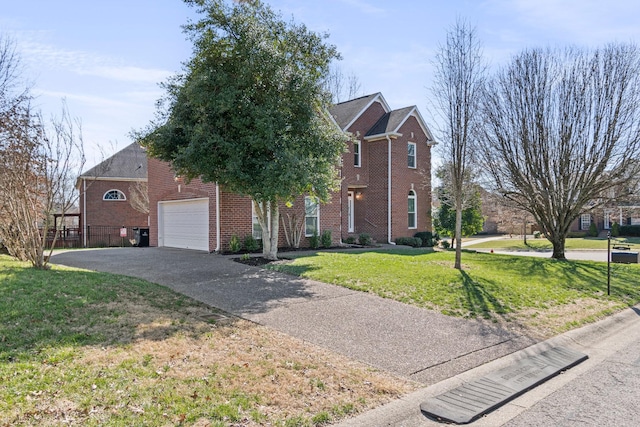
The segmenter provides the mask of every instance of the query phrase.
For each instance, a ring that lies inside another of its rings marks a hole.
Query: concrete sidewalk
[[[226,256],[166,248],[117,248],[119,249],[76,250],[54,254],[53,263],[137,277],[160,284],[227,312],[324,347],[379,368],[427,385],[433,384],[534,344],[535,340],[512,331],[499,328],[488,322],[447,317],[436,312],[422,309],[368,294],[236,263]]]
[[[429,398],[434,397],[493,372],[511,365],[520,359],[541,353],[553,347],[562,346],[570,348],[588,355],[589,359],[536,387],[501,407],[471,423],[475,427],[494,427],[511,425],[516,418],[522,421],[515,425],[574,425],[565,419],[550,423],[550,419],[555,419],[552,413],[549,419],[540,419],[536,413],[530,414],[525,413],[541,402],[553,402],[555,406],[563,404],[556,401],[558,392],[564,389],[564,394],[589,394],[594,390],[576,388],[576,380],[591,374],[602,366],[606,366],[607,360],[615,359],[616,354],[632,344],[640,342],[640,307],[636,306],[598,322],[565,333],[503,357],[420,390],[354,418],[343,421],[337,427],[393,426],[398,427],[437,427],[445,424],[425,417],[420,410],[420,404]],[[581,422],[580,425],[637,425],[637,419],[631,418],[624,423],[608,424],[599,423],[597,419],[589,419],[588,423]],[[637,394],[630,394],[629,399],[633,408],[637,408]],[[640,367],[640,358],[636,364]],[[606,386],[601,384],[598,388]]]

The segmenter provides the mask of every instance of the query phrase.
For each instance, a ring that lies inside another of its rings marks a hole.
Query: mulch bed
[[[276,262],[278,261],[269,260],[263,257],[251,257],[247,258],[232,258],[233,261],[243,264],[253,266],[261,266],[272,263],[272,262]]]

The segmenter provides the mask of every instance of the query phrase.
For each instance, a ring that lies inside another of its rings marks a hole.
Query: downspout
[[[84,177],[82,181],[83,183],[83,231],[82,229],[83,237],[83,247],[87,247],[87,235],[86,213],[87,209],[86,204],[86,180]]]
[[[340,237],[339,244],[340,246],[344,245],[344,243],[342,237],[342,232],[343,210],[343,188],[342,171],[342,167],[339,172],[340,180],[340,212],[340,218],[339,227]]]
[[[220,184],[216,183],[216,241],[217,241],[216,245],[215,252],[220,252],[221,247],[220,226],[220,198],[219,185]]]
[[[391,147],[392,149],[391,139],[389,135],[385,135],[388,142],[388,216],[387,220],[388,226],[388,233],[387,239],[389,244],[396,245],[392,240],[392,215],[391,211],[392,205],[391,200],[392,192],[391,188],[392,182],[392,163]]]

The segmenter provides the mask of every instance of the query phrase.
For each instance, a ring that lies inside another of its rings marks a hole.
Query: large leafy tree
[[[217,182],[228,190],[252,197],[263,234],[263,253],[266,258],[276,259],[278,243],[279,204],[289,202],[300,194],[309,193],[324,201],[338,184],[336,167],[345,148],[346,137],[331,121],[327,113],[331,99],[322,87],[332,61],[340,58],[335,47],[325,43],[326,36],[309,31],[304,25],[288,22],[259,0],[251,0],[230,4],[221,0],[184,0],[197,9],[202,18],[183,27],[195,46],[193,56],[185,65],[185,71],[164,84],[167,94],[159,106],[159,117],[142,138],[151,155],[170,162],[177,173],[189,180],[198,177],[207,182]]]
[[[565,240],[572,223],[587,206],[593,207],[607,202],[616,188],[630,188],[640,174],[640,163],[637,159],[640,151],[640,50],[633,44],[613,44],[597,50],[567,49],[529,49],[517,55],[491,79],[487,86],[482,108],[484,119],[480,148],[488,172],[497,190],[507,201],[531,214],[553,246],[553,259],[565,259]]]

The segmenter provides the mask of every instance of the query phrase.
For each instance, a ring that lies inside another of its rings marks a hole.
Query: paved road
[[[454,318],[369,294],[236,263],[226,256],[183,250],[164,248],[116,248],[118,249],[76,250],[56,254],[52,259],[53,263],[134,276],[167,286],[188,296],[225,311],[346,355],[352,358],[424,384],[432,384],[535,343],[534,339],[509,330],[502,329],[488,322]]]
[[[338,427],[388,426],[401,427],[433,427],[445,425],[424,417],[419,410],[419,404],[431,397],[436,396],[510,365],[515,361],[532,354],[536,354],[556,346],[564,346],[587,354],[589,359],[542,384],[496,410],[470,424],[474,427],[577,426],[597,427],[622,426],[637,426],[640,415],[640,308],[636,306],[597,323],[574,330],[486,364],[418,391],[410,395],[357,417],[343,422]]]

